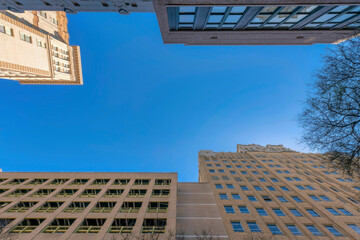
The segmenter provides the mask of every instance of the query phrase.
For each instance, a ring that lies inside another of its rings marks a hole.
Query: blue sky
[[[295,121],[296,116],[302,109],[309,83],[327,45],[301,46],[191,46],[163,44],[155,14],[140,13],[123,16],[113,13],[80,13],[69,17],[70,44],[81,46],[84,86],[31,86],[21,85],[14,81],[0,80],[0,167],[5,171],[97,171],[178,172],[180,181],[198,181],[197,154],[199,150],[236,151],[236,144],[283,144],[296,150],[308,151],[297,143],[301,130]]]

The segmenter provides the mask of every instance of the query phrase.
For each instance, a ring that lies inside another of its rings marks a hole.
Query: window
[[[265,182],[267,181],[263,178],[259,178],[259,179],[261,182]]]
[[[31,36],[27,35],[23,33],[20,33],[20,39],[26,42],[31,43],[32,43],[32,39]]]
[[[170,190],[168,189],[153,189],[152,194],[153,197],[168,197],[170,193]],[[145,195],[146,191],[147,190],[143,189],[139,191],[145,191],[145,193],[144,193]]]
[[[268,196],[263,196],[261,197],[265,200],[263,201],[270,202],[272,201],[270,197]]]
[[[293,200],[295,200],[297,202],[303,202],[300,198],[296,196],[292,196]]]
[[[242,168],[243,167],[239,165],[235,166],[238,168]]]
[[[295,185],[298,189],[303,190],[304,190],[306,189],[302,186],[300,185]]]
[[[8,210],[6,211],[9,212],[25,212],[37,204],[39,202],[20,202]]]
[[[231,224],[233,228],[234,232],[244,232],[244,230],[240,222],[231,222]]]
[[[333,201],[331,199],[324,195],[319,195],[319,197],[326,201]]]
[[[235,179],[235,181],[241,182],[242,180],[242,179],[237,177],[233,179]]]
[[[10,231],[12,233],[30,233],[46,219],[24,219],[24,220]]]
[[[294,181],[289,177],[285,177],[285,179],[289,181]]]
[[[76,213],[83,212],[85,209],[90,203],[91,202],[73,202],[63,211],[65,212],[72,213]]]
[[[247,222],[247,224],[251,232],[261,232],[260,228],[259,227],[256,222]]]
[[[320,217],[320,216],[317,212],[312,209],[306,209],[306,210],[311,216],[316,217]]]
[[[276,189],[275,188],[271,186],[267,186],[267,188],[271,191],[276,191]]]
[[[353,214],[343,208],[338,208],[338,209],[341,213],[345,215],[352,216]]]
[[[150,179],[137,179],[134,181],[134,185],[149,185],[150,181]]]
[[[127,234],[131,233],[136,222],[136,219],[114,219],[114,220],[109,230],[109,233],[114,233]]]
[[[232,196],[234,200],[240,200],[241,198],[239,194],[237,194],[233,193]]]
[[[278,200],[281,202],[288,202],[288,201],[285,197],[281,196],[277,196]]]
[[[282,233],[278,227],[276,226],[278,225],[272,224],[267,224],[267,225],[269,229],[272,233],[274,235],[281,235]]]
[[[262,208],[256,208],[257,211],[260,216],[268,216],[268,213]]]
[[[247,172],[245,171],[241,171],[241,174],[246,175],[247,175]]]
[[[220,184],[215,184],[216,189],[223,189],[223,186]]]
[[[317,196],[313,195],[309,195],[310,199],[311,198],[315,201],[321,201]]]
[[[290,172],[286,170],[284,170],[284,174],[285,173],[289,174]]]
[[[359,235],[360,233],[360,227],[354,224],[348,224],[348,226],[358,233]]]
[[[326,208],[328,211],[334,215],[342,215],[334,209],[332,208]]]
[[[303,233],[294,225],[286,225],[289,230],[290,231],[291,231],[293,235],[303,235]]]
[[[274,182],[278,182],[280,181],[275,178],[271,178],[272,181]]]
[[[277,216],[285,216],[284,212],[280,209],[273,209],[273,210]]]
[[[115,182],[114,180],[113,185],[127,185],[130,181],[130,179],[115,179]],[[155,181],[155,185],[162,185],[159,183],[164,183],[167,181],[170,181],[168,180],[162,180],[160,179]],[[163,184],[165,185],[167,184]],[[158,183],[160,184],[157,184]]]
[[[308,230],[315,236],[319,236],[323,235],[315,226],[311,225],[305,225]]]
[[[234,189],[234,186],[231,184],[226,184],[227,188],[230,189]]]
[[[75,220],[76,219],[54,219],[51,223],[51,224],[46,227],[43,231],[43,233],[65,233],[67,230],[72,224]]]
[[[232,206],[224,206],[226,213],[235,213],[235,212]]]
[[[247,196],[249,200],[249,201],[256,202],[257,202],[257,200],[255,196]]]
[[[266,175],[269,175],[269,172],[265,171],[262,172]]]
[[[220,199],[225,200],[229,199],[228,198],[227,194],[220,194],[219,193]]]
[[[49,212],[54,212],[64,203],[62,202],[45,202],[41,207],[36,210],[36,212],[44,212],[42,213],[46,212],[51,213]]]
[[[46,182],[48,179],[35,179],[30,182],[26,184],[28,185],[40,185]]]
[[[335,236],[343,236],[339,231],[332,226],[328,225],[329,226],[324,226]]]
[[[55,189],[39,189],[38,191],[31,195],[31,197],[44,197],[51,194],[54,190]]]
[[[216,167],[220,167],[220,164],[215,164]]]
[[[304,216],[296,209],[290,209],[289,208],[290,212],[292,212],[294,216],[299,217]]]
[[[226,165],[227,168],[232,168],[232,166],[230,165]]]
[[[103,196],[104,197],[109,198],[118,197],[122,194],[124,190],[122,189],[108,189]]]
[[[142,205],[142,202],[123,202],[123,203],[120,209],[119,208],[119,212],[132,213],[138,213]]]
[[[105,222],[106,219],[84,219],[84,220],[81,225],[77,228],[76,233],[98,233]]]
[[[234,171],[230,171],[231,174],[236,174],[236,172]]]
[[[0,32],[6,34],[10,36],[14,36],[13,33],[13,29],[6,26],[0,25]]]
[[[344,182],[345,182],[345,180],[341,178],[337,178],[339,181]]]
[[[212,167],[212,164],[207,164],[207,167]]]
[[[356,187],[352,187],[360,191],[360,187],[354,186]]]
[[[247,208],[246,206],[238,206],[240,212],[244,214],[249,214],[250,212]]]
[[[254,186],[255,190],[259,191],[263,191],[263,189],[259,186]]]
[[[169,203],[167,202],[149,202],[147,210],[147,212],[152,213],[166,213],[168,210]]]
[[[241,190],[245,191],[249,191],[249,188],[246,186],[240,186]]]
[[[281,174],[283,172],[280,170],[276,170],[277,173]]]
[[[253,171],[251,172],[255,175],[258,175],[258,172],[257,171]]]
[[[229,180],[229,177],[227,176],[222,176],[222,179],[225,180]]]
[[[219,169],[218,172],[220,173],[224,173],[224,170],[223,169]]]
[[[305,187],[310,190],[315,190],[312,186],[306,185]]]
[[[279,187],[284,191],[289,191],[289,189],[287,187],[283,186]]]
[[[209,169],[210,174],[211,173],[215,173],[215,170],[211,169]]]
[[[97,202],[95,206],[91,211],[91,212],[100,213],[110,213],[114,207],[116,203],[117,202]]]

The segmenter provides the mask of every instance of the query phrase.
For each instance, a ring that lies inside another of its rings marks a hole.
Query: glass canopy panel
[[[204,26],[197,25],[197,29],[214,30],[227,30],[225,31],[237,30],[242,31],[256,29],[260,30],[262,29],[267,31],[276,29],[281,30],[288,30],[293,28],[307,30],[329,30],[339,25],[346,29],[357,29],[359,26],[360,6],[354,5],[350,6],[335,6],[326,12],[326,6],[263,6],[259,14],[253,16],[252,13],[257,12],[258,6],[254,7],[240,6],[225,6],[203,7],[190,6],[180,7],[168,7],[169,21],[171,31],[182,30],[194,30],[194,22],[198,13],[209,11],[209,17],[199,22]],[[246,16],[247,21],[241,22],[242,16]],[[256,8],[253,12],[251,8]],[[240,26],[236,28],[239,22]],[[315,17],[310,17],[314,14]]]

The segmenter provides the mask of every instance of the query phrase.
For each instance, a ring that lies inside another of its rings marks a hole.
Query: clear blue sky
[[[26,86],[7,80],[0,80],[0,167],[5,171],[113,171],[178,172],[180,181],[197,181],[198,174],[197,161],[197,151],[207,149],[227,152],[236,150],[236,144],[283,144],[296,150],[307,151],[304,147],[296,143],[302,131],[294,120],[297,114],[301,111],[311,77],[319,63],[327,45],[301,46],[191,46],[163,44],[155,14],[141,13],[122,16],[115,13],[82,13],[68,16],[71,45],[81,45],[84,86]]]

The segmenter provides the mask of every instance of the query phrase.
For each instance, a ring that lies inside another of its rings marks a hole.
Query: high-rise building
[[[358,34],[360,22],[360,3],[356,0],[226,0],[105,0],[37,0],[7,0],[0,4],[0,9],[21,12],[25,10],[64,11],[68,13],[87,12],[118,12],[122,14],[128,14],[132,12],[156,12],[162,36],[165,43],[174,43],[192,45],[308,45],[316,43],[338,43]]]
[[[237,152],[215,152],[208,150],[199,151],[199,183],[178,183],[176,173],[38,173],[0,172],[0,237],[15,237],[20,240],[31,239],[71,239],[75,240],[116,239],[157,239],[161,240],[186,239],[194,240],[203,237],[215,239],[339,239],[360,239],[360,185],[351,178],[342,175],[336,170],[327,168],[323,155],[300,153],[279,145],[269,145],[265,147],[257,145],[237,145]]]
[[[70,46],[67,25],[67,20],[65,12],[37,11],[27,11],[23,13],[17,13],[10,11],[2,11],[0,14],[0,78],[3,78],[17,81],[22,84],[66,84],[79,85],[83,84],[80,49],[78,46]]]
[[[296,152],[281,145],[270,145],[264,146],[254,145],[238,145],[236,153],[205,151],[199,151],[199,182],[209,182],[230,239],[240,239],[250,233],[256,234],[264,239],[336,239],[340,237],[346,239],[360,239],[360,204],[359,200],[360,186],[350,178],[342,175],[337,171],[330,169],[323,163],[324,157],[320,154],[307,154]]]

